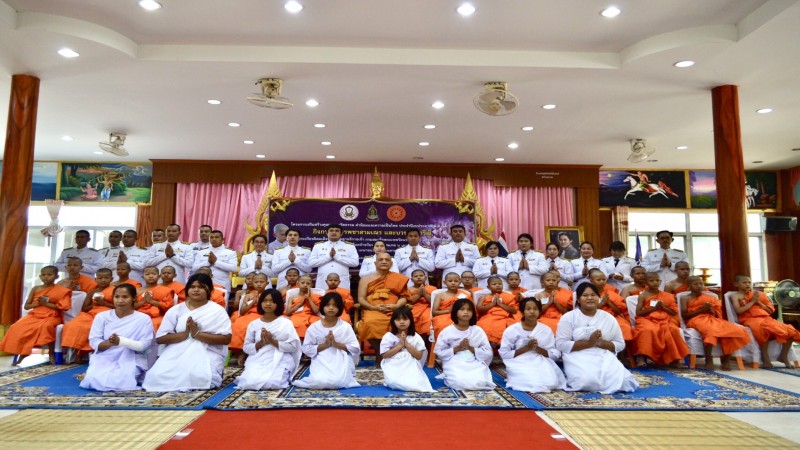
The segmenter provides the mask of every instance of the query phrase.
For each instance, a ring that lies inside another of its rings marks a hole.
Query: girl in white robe
[[[182,391],[196,389],[208,389],[221,386],[224,363],[228,350],[227,346],[231,338],[231,322],[224,308],[209,300],[213,287],[211,277],[202,273],[191,276],[187,282],[186,289],[187,300],[169,309],[165,315],[156,335],[157,343],[165,346],[158,359],[146,374],[142,387],[148,391]]]
[[[383,371],[384,379],[384,385],[392,389],[404,391],[433,392],[431,384],[422,367],[423,363],[426,359],[427,352],[424,341],[416,331],[414,325],[413,316],[410,310],[404,306],[393,311],[390,323],[391,331],[386,333],[381,340],[380,346],[381,362],[380,366]]]
[[[360,344],[350,324],[339,319],[344,309],[344,303],[341,295],[335,292],[331,292],[324,295],[320,302],[320,309],[323,314],[323,319],[314,323],[308,328],[302,347],[302,352],[311,358],[310,371],[309,375],[293,382],[296,387],[312,389],[339,389],[357,387],[361,386],[355,379],[355,368],[358,363],[360,354]]]
[[[257,304],[257,311],[262,314],[261,318],[253,321],[247,326],[243,350],[249,356],[246,361],[244,371],[235,381],[237,389],[257,390],[264,389],[281,389],[289,386],[291,378],[297,369],[301,353],[301,343],[293,324],[291,320],[282,315],[284,310],[284,302],[280,292],[274,289],[268,289],[261,294]]]
[[[519,307],[523,314],[523,320],[507,328],[503,334],[499,353],[503,360],[507,371],[506,388],[536,393],[545,393],[555,389],[564,389],[566,385],[566,379],[562,371],[555,363],[561,356],[561,352],[555,348],[555,340],[551,328],[537,321],[542,306],[538,299],[532,297],[522,299]]]
[[[582,283],[576,291],[579,307],[563,315],[559,321],[555,338],[557,350],[561,351],[567,380],[567,391],[584,391],[608,394],[619,392],[632,392],[639,387],[633,376],[617,359],[616,354],[624,349],[625,345],[619,325],[615,318],[610,314],[597,308],[600,296],[596,287],[588,283]]]
[[[435,354],[441,359],[443,368],[443,377],[446,383],[450,388],[460,390],[491,390],[495,388],[489,368],[492,359],[493,353],[486,334],[480,327],[476,326],[477,316],[474,303],[469,299],[458,299],[454,304],[451,310],[451,318],[454,324],[445,328],[436,339],[434,350]]]
[[[96,350],[91,356],[86,375],[79,385],[83,388],[104,391],[139,390],[138,384],[149,366],[144,352],[150,350],[154,337],[152,322],[149,315],[133,310],[136,294],[136,288],[129,284],[123,284],[116,287],[113,292],[113,300],[115,309],[99,313],[93,321],[89,337],[90,346]]]

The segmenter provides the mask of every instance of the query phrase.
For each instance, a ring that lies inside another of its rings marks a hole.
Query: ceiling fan
[[[487,82],[484,86],[484,90],[475,95],[473,99],[473,103],[478,110],[488,115],[495,116],[501,116],[513,113],[519,104],[518,100],[512,93],[508,91],[508,83],[504,82]]]
[[[125,149],[124,145],[126,138],[126,134],[117,132],[112,132],[109,136],[109,142],[102,141],[98,143],[100,149],[108,153],[118,156],[129,156],[129,152]]]
[[[645,161],[656,151],[656,147],[648,147],[645,139],[630,139],[631,147],[631,153],[628,155],[627,160],[632,163],[639,163]]]
[[[247,97],[248,101],[256,106],[274,109],[284,109],[292,107],[293,103],[289,99],[280,96],[282,85],[282,80],[278,78],[262,78],[257,81],[255,85],[259,85],[261,89],[261,93],[255,93]]]

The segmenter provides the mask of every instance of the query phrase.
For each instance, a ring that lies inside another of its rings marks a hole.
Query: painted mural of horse
[[[630,183],[631,189],[627,191],[624,197],[625,198],[638,192],[643,192],[652,197],[656,195],[663,195],[666,199],[670,195],[675,197],[679,197],[678,194],[674,193],[671,188],[662,181],[658,181],[658,183],[651,183],[641,184],[633,176],[627,176],[623,181]]]

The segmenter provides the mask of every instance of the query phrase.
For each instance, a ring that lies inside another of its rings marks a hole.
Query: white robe
[[[293,382],[295,386],[311,389],[338,389],[356,387],[361,386],[355,379],[355,368],[360,358],[360,345],[351,325],[339,319],[333,327],[327,329],[321,320],[312,324],[308,329],[302,347],[302,352],[311,358],[310,371],[309,375]],[[335,341],[343,344],[347,347],[347,351],[331,347],[318,353],[317,347],[324,342],[330,332],[333,332]]]
[[[412,346],[423,353],[421,360],[415,359],[405,348],[391,357],[382,359],[381,366],[384,376],[384,385],[391,389],[404,391],[429,392],[434,391],[422,367],[427,353],[423,339],[417,333],[412,336],[407,336],[407,340]],[[399,343],[399,338],[388,331],[383,337],[380,344],[380,353],[382,354],[390,350]]]
[[[493,353],[485,332],[479,326],[471,326],[465,331],[458,330],[453,324],[443,329],[436,340],[434,351],[437,356],[441,359],[443,367],[443,377],[447,385],[452,389],[465,390],[493,390],[495,386],[488,366],[492,360]],[[475,354],[466,350],[454,354],[453,348],[459,345],[465,338],[469,339],[469,343],[475,349]]]
[[[567,390],[595,392],[606,394],[618,392],[632,392],[639,387],[633,376],[616,357],[616,353],[622,351],[625,345],[618,322],[611,314],[598,309],[593,316],[587,316],[578,308],[564,314],[558,324],[555,340],[557,349],[562,352],[562,358],[567,379]],[[601,330],[603,340],[610,341],[615,345],[615,352],[596,347],[573,352],[572,349],[576,341],[589,339],[590,335],[597,329]]]
[[[235,381],[237,389],[257,390],[264,389],[280,389],[288,387],[292,376],[296,371],[301,353],[301,343],[292,322],[284,316],[279,316],[271,322],[265,322],[260,319],[252,321],[247,327],[243,350],[249,355],[246,361],[244,371]],[[262,328],[268,330],[278,342],[278,348],[268,344],[256,352],[256,343],[261,341]]]
[[[149,316],[137,311],[120,319],[114,310],[100,312],[94,319],[89,336],[90,347],[97,349],[101,343],[114,334],[140,343],[144,351],[138,352],[120,345],[113,346],[103,351],[95,351],[90,358],[90,363],[85,376],[79,385],[83,388],[104,391],[112,391],[135,390],[139,389],[138,382],[149,367],[145,353],[150,350],[154,337],[152,321]]]
[[[506,388],[529,392],[542,393],[549,392],[554,389],[566,389],[566,379],[562,371],[555,363],[561,356],[561,352],[555,348],[555,339],[551,329],[539,321],[531,332],[523,329],[522,324],[519,322],[507,328],[503,334],[499,353],[503,360],[507,370]],[[547,350],[549,357],[544,356],[534,351],[528,351],[514,358],[515,351],[527,345],[532,339],[536,339],[538,347]]]
[[[146,391],[182,391],[194,389],[208,389],[221,386],[224,363],[228,350],[228,345],[210,345],[189,337],[183,341],[165,346],[158,359],[147,373],[142,386]],[[200,332],[224,335],[231,334],[231,323],[225,309],[209,300],[204,306],[191,310],[189,309],[186,302],[174,306],[167,311],[156,335],[157,338],[171,333],[185,332],[187,318],[192,317]]]

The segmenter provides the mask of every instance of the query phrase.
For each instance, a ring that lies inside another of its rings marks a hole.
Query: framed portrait
[[[548,244],[553,241],[559,248],[559,256],[563,259],[569,260],[579,258],[580,254],[579,248],[580,244],[583,240],[584,232],[582,226],[545,226],[545,235],[548,240]]]

